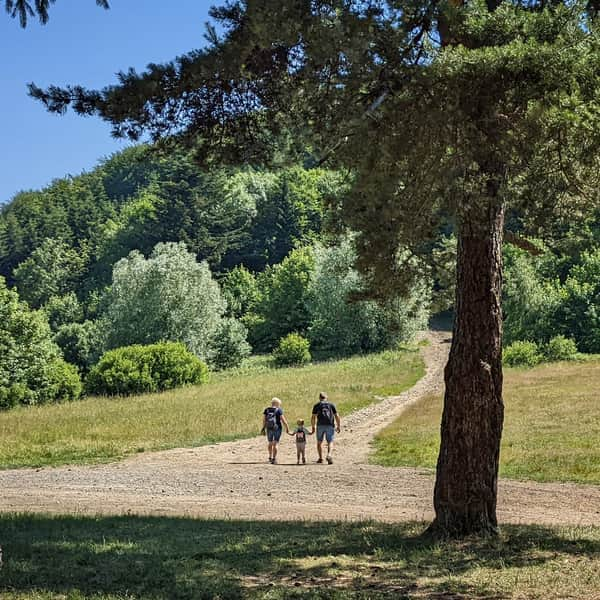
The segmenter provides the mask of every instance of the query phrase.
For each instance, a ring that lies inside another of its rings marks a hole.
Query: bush
[[[71,292],[63,296],[52,296],[42,308],[46,314],[51,328],[53,332],[57,332],[61,326],[72,323],[83,321],[83,308],[74,293]]]
[[[51,332],[44,311],[33,311],[24,303],[19,301],[17,293],[6,288],[3,278],[0,277],[0,408],[7,408],[20,404],[30,405],[76,399],[81,391],[81,384],[75,368],[65,363],[58,346],[53,342]]]
[[[381,304],[368,300],[352,301],[352,297],[365,291],[365,278],[354,268],[357,256],[352,237],[346,237],[337,246],[327,247],[316,243],[313,249],[315,268],[310,281],[307,302],[310,318],[308,334],[312,347],[339,355],[376,351],[396,346],[399,342],[409,340],[418,330],[426,327],[429,311],[431,283],[424,276],[414,281],[403,296],[391,297]]]
[[[576,343],[573,339],[566,338],[565,336],[560,335],[552,338],[544,348],[544,356],[549,361],[556,361],[573,360],[575,357],[578,351]]]
[[[83,372],[87,372],[92,365],[98,360],[98,349],[101,344],[101,337],[99,324],[95,321],[85,321],[82,323],[70,323],[60,327],[54,337],[54,340],[62,350],[64,358],[70,363],[76,365]]]
[[[128,395],[138,393],[162,391],[185,385],[205,383],[208,379],[208,369],[205,363],[189,352],[182,343],[163,342],[150,345],[134,345],[107,351],[89,373],[86,383],[86,388],[89,393],[108,395]]]
[[[61,359],[57,359],[48,365],[47,373],[49,392],[49,401],[76,400],[82,394],[82,383],[77,368]]]
[[[297,366],[309,363],[311,359],[311,355],[309,350],[310,344],[307,339],[296,333],[291,333],[279,340],[279,344],[272,354],[275,364],[280,367],[285,366]]]
[[[536,365],[541,362],[542,356],[539,351],[538,345],[534,342],[526,341],[516,341],[504,349],[503,354],[503,363],[509,366],[526,366],[531,367]]]
[[[250,355],[251,348],[247,341],[247,329],[241,322],[233,318],[225,318],[221,322],[214,340],[210,345],[215,353],[211,360],[211,365],[217,369],[223,369],[236,367],[240,365],[243,359]]]

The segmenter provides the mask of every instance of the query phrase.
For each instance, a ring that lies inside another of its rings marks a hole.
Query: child
[[[306,464],[305,447],[306,449],[306,436],[312,434],[304,426],[304,420],[300,418],[297,422],[297,428],[292,432],[287,432],[291,435],[295,436],[296,445],[297,451],[297,464],[299,465],[302,458],[302,464]]]

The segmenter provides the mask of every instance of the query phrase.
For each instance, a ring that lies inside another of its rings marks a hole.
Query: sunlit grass
[[[504,393],[505,405],[505,422],[501,452],[500,474],[505,477],[543,481],[569,481],[600,484],[600,360],[591,361],[571,363],[567,362],[547,364],[531,369],[506,369]],[[439,427],[441,418],[442,400],[441,396],[430,396],[410,408],[398,419],[377,436],[373,461],[390,466],[410,466],[435,467],[439,445]]]
[[[600,528],[515,526],[504,526],[500,538],[439,542],[420,537],[424,523],[389,524],[366,522],[264,522],[155,517],[55,517],[24,515],[1,515],[0,535],[3,545],[4,565],[0,573],[0,594],[3,600],[72,599],[201,599],[205,598],[296,599],[455,598],[536,598],[540,599],[597,598],[600,594]]]
[[[0,413],[0,464],[3,468],[107,461],[138,452],[176,447],[188,447],[219,441],[253,436],[259,433],[262,411],[273,396],[281,397],[286,415],[292,420],[310,417],[310,410],[321,390],[325,390],[343,415],[373,402],[377,396],[400,392],[412,386],[423,374],[423,363],[417,348],[313,364],[300,368],[272,369],[263,357],[254,358],[247,367],[214,375],[211,382],[203,386],[185,388],[163,393],[120,398],[89,398],[76,403],[23,408]]]

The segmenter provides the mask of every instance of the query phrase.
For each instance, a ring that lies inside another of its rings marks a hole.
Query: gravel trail
[[[135,455],[120,462],[102,465],[0,471],[0,511],[96,515],[141,514],[253,519],[304,519],[309,520],[354,519],[374,519],[392,522],[413,519],[431,519],[434,473],[426,469],[388,468],[367,464],[372,436],[422,396],[442,389],[443,371],[449,347],[448,332],[428,332],[429,345],[421,348],[427,368],[426,375],[412,388],[399,396],[387,398],[342,419],[342,432],[337,438],[333,465],[317,465],[314,438],[309,438],[307,449],[309,464],[297,467],[293,439],[284,435],[277,466],[266,463],[266,444],[263,437],[186,449],[179,449]],[[501,522],[522,523],[587,525],[600,524],[600,487],[570,484],[546,484],[501,480],[499,488],[498,517]]]

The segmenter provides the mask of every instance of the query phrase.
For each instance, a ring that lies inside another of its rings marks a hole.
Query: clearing
[[[118,462],[104,465],[10,470],[0,472],[0,510],[4,512],[35,512],[86,515],[118,515],[125,514],[279,520],[359,520],[370,519],[386,521],[426,520],[432,518],[433,471],[425,469],[405,468],[392,469],[367,463],[373,436],[423,396],[439,393],[449,345],[448,333],[432,332],[427,335],[430,343],[421,348],[427,369],[425,376],[406,392],[342,417],[342,432],[337,439],[334,466],[317,465],[313,438],[309,440],[307,455],[312,464],[296,467],[294,443],[285,436],[279,455],[280,465],[267,465],[265,440],[261,437],[198,447],[139,454]],[[589,485],[523,482],[500,480],[498,516],[502,523],[593,525],[600,521],[600,487]]]

